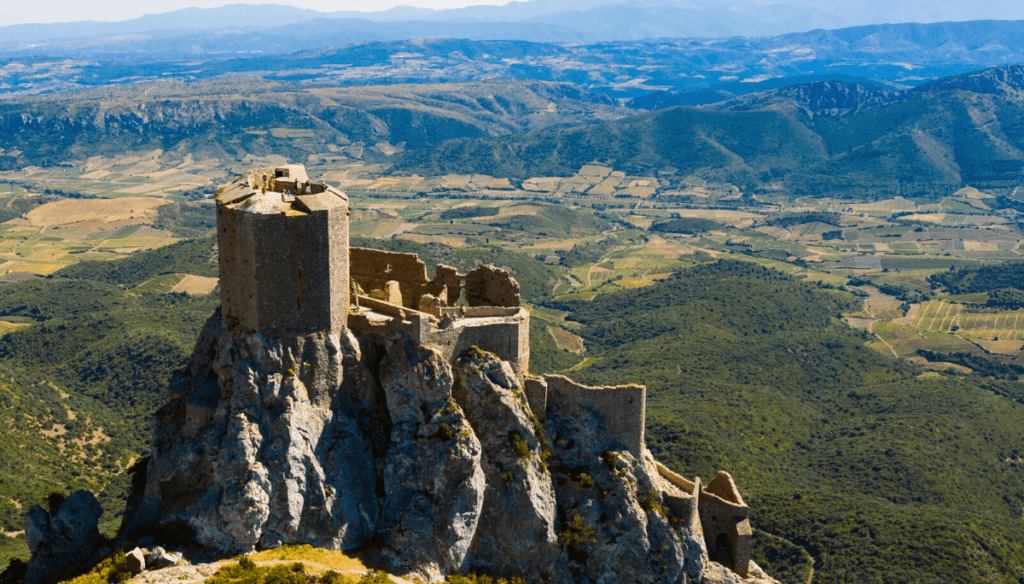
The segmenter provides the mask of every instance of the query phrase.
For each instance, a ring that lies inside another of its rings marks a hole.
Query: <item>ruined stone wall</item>
[[[529,312],[521,308],[512,316],[481,317],[456,320],[451,327],[431,330],[424,342],[439,345],[443,343],[451,347],[449,354],[457,356],[473,346],[495,354],[501,359],[509,362],[517,376],[522,380],[526,376],[529,363]]]
[[[606,428],[613,437],[624,445],[638,459],[643,456],[646,388],[640,385],[629,385],[606,387],[591,387],[579,384],[566,377],[557,375],[544,375],[549,392],[557,392],[573,402],[590,409],[602,419]]]
[[[416,254],[392,252],[352,246],[350,250],[351,263],[350,268],[350,278],[366,292],[384,288],[388,281],[397,281],[401,290],[403,307],[418,308],[421,296],[426,293],[437,295],[441,292],[441,286],[427,286],[430,282],[427,276],[426,265]]]
[[[716,561],[731,568],[737,574],[747,577],[751,555],[752,531],[749,521],[749,508],[743,500],[731,476],[727,472],[719,471],[714,480],[701,491],[699,499],[699,512],[708,551]],[[721,547],[723,543],[728,557],[722,557],[716,554]]]
[[[699,516],[698,505],[701,486],[699,477],[694,481],[690,481],[672,471],[659,462],[654,462],[660,478],[671,484],[676,489],[664,489],[662,493],[665,503],[670,509],[675,517],[679,518],[687,525],[699,524]]]
[[[466,300],[470,307],[484,306],[513,307],[520,306],[521,302],[519,285],[513,277],[506,271],[491,265],[482,265],[466,273],[465,284]]]
[[[227,322],[235,319],[244,330],[259,331],[270,336],[319,330],[339,331],[346,325],[349,299],[348,272],[348,231],[347,206],[314,210],[308,213],[293,212],[276,214],[251,213],[244,209],[218,205],[218,236],[223,314]]]
[[[521,380],[525,377],[529,361],[529,312],[524,309],[484,309],[489,314],[495,311],[501,315],[448,320],[444,323],[426,313],[364,296],[358,296],[355,300],[357,306],[372,310],[378,314],[400,318],[380,318],[360,313],[358,309],[350,316],[349,326],[359,333],[384,338],[397,330],[410,335],[413,341],[437,349],[446,360],[451,360],[473,346],[495,354],[503,360],[508,361]]]
[[[547,399],[547,385],[542,377],[530,376],[524,382],[524,391],[526,395],[528,403],[532,412],[542,424],[546,419]]]

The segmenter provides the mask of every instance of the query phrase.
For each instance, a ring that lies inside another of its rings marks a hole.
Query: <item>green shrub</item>
[[[559,537],[559,543],[569,546],[580,547],[588,543],[596,543],[596,531],[593,526],[584,523],[583,518],[579,515],[575,515],[571,521],[566,522]]]
[[[514,432],[509,435],[516,453],[521,459],[531,459],[531,454],[528,443],[516,433]]]
[[[661,501],[660,495],[656,490],[650,489],[647,493],[640,501],[641,508],[648,512],[654,512],[663,516],[663,517],[668,515]]]
[[[449,424],[445,423],[441,423],[437,435],[441,438],[445,440],[449,440],[454,437],[454,432]]]

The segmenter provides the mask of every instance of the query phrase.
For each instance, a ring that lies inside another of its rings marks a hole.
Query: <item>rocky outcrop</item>
[[[66,570],[73,569],[93,558],[102,541],[98,528],[98,521],[103,512],[101,507],[93,494],[84,490],[79,490],[68,497],[55,508],[48,511],[37,505],[29,510],[26,521],[26,539],[31,555],[25,578],[28,584],[36,584],[64,574]]]
[[[749,574],[746,578],[740,576],[719,563],[713,562],[709,562],[704,572],[703,577],[702,584],[778,584],[778,581],[765,573],[756,563],[750,561]]]
[[[707,560],[702,534],[691,529],[690,518],[675,517],[665,505],[655,480],[657,470],[648,452],[639,460],[627,451],[612,450],[616,444],[603,432],[594,432],[602,424],[593,413],[566,399],[563,395],[552,393],[549,397],[545,426],[553,446],[550,460],[554,475],[561,527],[560,540],[570,565],[573,581],[655,583],[678,583],[699,581]]]
[[[557,535],[557,503],[549,469],[545,461],[550,454],[543,430],[530,409],[521,384],[508,363],[498,359],[492,354],[472,349],[455,362],[456,385],[455,394],[457,402],[463,407],[472,426],[478,428],[483,450],[483,468],[488,482],[482,518],[472,547],[470,567],[483,572],[507,576],[518,575],[530,581],[540,581],[547,576],[561,582],[568,566],[561,556]]]
[[[209,319],[187,367],[171,382],[169,403],[158,412],[144,489],[130,499],[123,539],[142,542],[169,525],[183,527],[205,548],[229,554],[301,541],[336,550],[368,545],[399,574],[437,583],[449,574],[474,571],[536,582],[619,582],[678,584],[702,581],[709,561],[694,497],[680,476],[671,485],[641,442],[634,453],[607,428],[607,416],[565,390],[545,394],[543,420],[532,411],[522,381],[508,361],[474,347],[451,360],[399,331],[387,337],[318,333],[275,338],[225,328],[219,313]]]
[[[359,360],[359,345],[352,335],[315,334],[271,339],[259,334],[225,330],[218,310],[207,322],[187,368],[171,381],[169,403],[157,413],[146,486],[138,509],[128,525],[128,536],[153,530],[158,524],[179,523],[190,527],[197,541],[208,548],[228,552],[241,552],[299,541],[336,549],[355,548],[365,543],[375,531],[379,508],[375,491],[376,481],[370,448],[356,421],[343,412],[347,396],[340,396],[344,363]]]
[[[435,350],[413,344],[407,336],[397,335],[387,343],[387,355],[381,365],[381,382],[384,388],[392,421],[391,445],[386,457],[384,476],[386,498],[381,518],[381,533],[393,565],[402,573],[417,573],[431,581],[442,580],[445,574],[461,572],[483,509],[485,480],[481,462],[481,445],[464,414],[452,398],[453,375],[449,366]]]

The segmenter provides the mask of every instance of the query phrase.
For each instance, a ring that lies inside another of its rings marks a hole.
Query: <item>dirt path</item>
[[[878,334],[873,332],[873,325],[878,321],[874,321],[868,325],[868,331],[872,334],[891,351],[894,357],[899,358],[899,354],[895,350],[889,343]]]
[[[871,310],[867,302],[865,305],[865,310],[874,320],[868,324],[868,332],[872,334],[890,350],[895,358],[899,358],[899,354],[895,350],[888,342],[879,335],[873,331],[873,326],[878,320],[874,313]],[[813,573],[813,567],[812,569],[812,575]]]

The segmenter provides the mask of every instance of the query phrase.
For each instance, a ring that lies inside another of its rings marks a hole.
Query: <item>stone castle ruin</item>
[[[477,571],[535,582],[633,582],[654,583],[775,582],[750,561],[751,533],[747,507],[731,477],[722,471],[707,485],[677,475],[653,459],[644,442],[646,390],[643,386],[586,387],[560,375],[529,374],[529,313],[521,304],[518,284],[509,272],[485,264],[465,273],[439,264],[432,279],[416,255],[349,247],[349,201],[344,192],[310,181],[301,165],[254,169],[227,186],[216,198],[222,306],[206,323],[187,366],[170,383],[168,403],[155,414],[151,456],[129,500],[121,533],[123,544],[159,532],[184,533],[207,549],[230,554],[300,542],[335,549],[368,548],[395,572],[438,583],[448,574]]]

